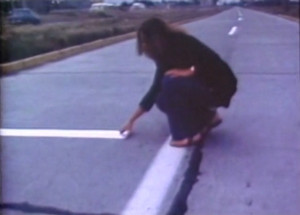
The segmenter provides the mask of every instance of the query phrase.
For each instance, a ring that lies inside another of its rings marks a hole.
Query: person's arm
[[[157,96],[160,91],[161,83],[161,81],[164,75],[163,72],[163,70],[159,68],[157,68],[154,78],[153,82],[150,88],[141,100],[139,104],[140,107],[147,112],[150,111],[154,104],[156,100]]]
[[[146,111],[144,110],[140,107],[138,107],[138,108],[133,114],[130,118],[128,122],[125,124],[121,130],[121,134],[122,133],[126,131],[129,131],[127,132],[132,133],[134,125],[137,119],[141,117]]]
[[[143,98],[139,104],[139,106],[137,109],[132,115],[128,121],[125,125],[121,130],[121,134],[122,133],[125,131],[127,131],[132,132],[135,123],[140,117],[151,109],[154,104],[156,100],[156,98],[160,90],[160,87],[161,79],[163,76],[162,70],[158,69],[157,68],[153,82],[150,88]]]
[[[173,78],[182,77],[189,77],[194,75],[195,73],[195,67],[194,65],[189,68],[181,69],[172,69],[167,71],[165,75],[166,75]]]

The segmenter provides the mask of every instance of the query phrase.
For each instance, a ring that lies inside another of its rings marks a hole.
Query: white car
[[[92,4],[89,10],[89,12],[94,13],[105,11],[108,7],[109,8],[115,7],[115,5],[111,3],[107,3],[103,2],[101,3],[96,3]]]
[[[146,9],[146,5],[145,4],[136,2],[137,3],[133,3],[130,8],[130,10],[141,10]]]

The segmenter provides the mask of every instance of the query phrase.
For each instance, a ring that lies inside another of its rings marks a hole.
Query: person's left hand
[[[182,77],[189,77],[193,75],[194,73],[195,72],[190,69],[172,69],[168,71],[167,71],[165,75],[173,78]]]

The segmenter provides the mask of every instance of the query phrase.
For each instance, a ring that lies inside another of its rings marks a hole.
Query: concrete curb
[[[75,46],[68,48],[43,54],[17,61],[0,65],[0,68],[2,72],[3,75],[7,74],[30,68],[44,64],[50,62],[59,60],[79,54],[85,52],[100,48],[119,42],[135,37],[135,32],[125,34],[121,35],[112,37],[106,39],[102,39],[87,43],[80,45]]]
[[[27,69],[45,64],[46,63],[64,59],[75,55],[100,48],[120,42],[130,39],[134,38],[137,32],[131,32],[125,34],[98,40],[80,45],[75,46],[68,48],[39,55],[24,59],[16,61],[10,63],[0,64],[1,74],[6,75],[17,72],[21,70]],[[187,19],[182,21],[173,23],[175,25],[180,25],[191,22],[200,20],[206,18],[210,15],[200,17]]]

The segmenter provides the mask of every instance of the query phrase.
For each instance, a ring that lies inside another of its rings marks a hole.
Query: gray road
[[[204,157],[200,168],[201,174],[188,199],[188,215],[272,215],[295,215],[300,214],[300,120],[300,111],[299,42],[299,25],[276,17],[254,12],[247,10],[241,10],[244,20],[237,25],[238,29],[229,61],[239,78],[239,91],[234,99],[232,106],[225,114],[226,118],[225,123],[212,133],[206,143],[203,153]]]
[[[186,29],[217,51],[234,69],[240,80],[239,91],[234,100],[231,109],[224,111],[225,121],[223,125],[210,135],[204,150],[204,158],[200,168],[202,174],[194,188],[188,201],[188,214],[277,214],[293,214],[300,209],[297,203],[300,199],[299,182],[300,171],[299,146],[299,54],[299,29],[298,24],[271,16],[236,8],[205,20],[185,25]],[[168,127],[165,118],[158,110],[154,109],[137,124],[135,136],[125,141],[101,139],[85,139],[2,137],[2,182],[3,202],[16,203],[27,202],[34,206],[46,206],[80,213],[121,213],[168,136]],[[138,57],[135,52],[135,40],[131,40],[26,71],[17,75],[1,78],[2,98],[2,128],[40,129],[119,129],[132,112],[152,81],[154,66],[149,60]],[[13,210],[5,210],[5,214],[24,214]],[[230,37],[229,32],[235,25],[237,29]],[[238,21],[238,16],[243,16],[244,21]]]

